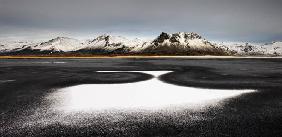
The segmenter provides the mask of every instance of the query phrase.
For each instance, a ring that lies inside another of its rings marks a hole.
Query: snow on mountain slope
[[[232,52],[236,54],[237,55],[242,55],[246,54],[244,55],[251,54],[264,54],[259,52],[262,50],[258,49],[259,45],[254,43],[250,43],[238,42],[220,42],[222,43],[217,43],[217,46],[224,49]]]
[[[65,52],[74,51],[79,49],[83,47],[83,43],[80,41],[75,39],[64,37],[59,37],[52,39],[46,42],[43,42],[39,44],[32,46],[29,47],[34,50],[47,51],[54,51]]]
[[[254,43],[232,42],[227,43],[221,42],[222,43],[218,43],[215,45],[221,48],[225,49],[232,52],[236,55],[255,55],[260,56],[258,55],[274,56],[278,56],[282,55],[282,42],[276,42],[264,44],[258,43]]]
[[[277,55],[281,56],[282,54],[282,42],[272,42],[274,43],[266,44],[262,46],[261,47],[265,49],[265,54],[273,55]]]
[[[8,52],[21,50],[29,46],[34,45],[35,45],[36,42],[30,41],[2,41],[4,40],[0,41],[0,53],[3,52],[1,53],[6,52]]]
[[[126,49],[131,51],[138,50],[138,48],[140,48],[144,42],[143,41],[139,39],[135,39],[131,40],[121,36],[120,36],[102,35],[100,36],[91,41],[89,41],[85,44],[88,46],[84,47],[84,49],[89,49],[93,50],[97,49],[101,49],[109,51],[113,51],[119,49]]]

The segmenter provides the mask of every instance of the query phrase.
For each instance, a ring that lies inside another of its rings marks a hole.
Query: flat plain
[[[0,59],[0,136],[239,136],[243,137],[258,136],[282,136],[282,58],[217,58],[207,57],[199,58],[171,57],[122,58],[107,58],[44,58]],[[137,97],[136,102],[129,97]],[[158,106],[161,102],[166,107]]]

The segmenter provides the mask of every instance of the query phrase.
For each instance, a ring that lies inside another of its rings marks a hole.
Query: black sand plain
[[[241,137],[278,137],[282,136],[282,59],[277,58],[251,59],[223,59],[225,58],[217,59],[154,58],[150,59],[134,58],[129,59],[113,58],[105,59],[0,59],[0,137],[12,136],[10,137],[24,136],[99,136],[165,136],[188,136],[213,137],[217,136],[228,137],[236,136]],[[59,121],[60,115],[54,112],[48,112],[47,107],[51,104],[43,100],[44,96],[51,93],[56,89],[71,86],[82,84],[112,84],[137,82],[151,79],[153,76],[144,73],[134,72],[109,72],[105,73],[96,71],[173,71],[158,78],[167,84],[173,84],[185,87],[193,87],[209,89],[250,89],[257,90],[257,92],[249,93],[224,100],[221,107],[213,106],[207,108],[199,111],[187,109],[167,113],[156,111],[148,113],[141,111],[128,112],[118,111],[114,113],[102,113],[98,114],[86,113],[77,113],[65,116]],[[44,121],[40,121],[42,117],[53,119],[52,122]],[[27,123],[27,121],[36,121],[38,122]]]

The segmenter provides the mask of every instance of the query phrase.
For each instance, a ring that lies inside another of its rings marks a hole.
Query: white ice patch
[[[54,109],[62,110],[67,112],[86,111],[95,111],[113,109],[143,109],[147,110],[167,108],[172,106],[175,107],[180,106],[189,107],[212,105],[216,104],[225,99],[240,95],[244,93],[254,92],[256,90],[227,90],[207,89],[203,89],[188,87],[179,86],[165,83],[157,79],[157,77],[170,71],[98,71],[101,72],[140,72],[154,75],[155,78],[148,80],[135,83],[115,84],[86,84],[74,86],[69,87],[60,89],[56,92],[47,97],[55,102]]]

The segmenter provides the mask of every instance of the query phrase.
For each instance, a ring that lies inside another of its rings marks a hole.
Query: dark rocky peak
[[[70,39],[72,38],[64,37],[57,37],[55,38],[50,40],[47,42],[52,42],[65,40]]]
[[[202,39],[202,37],[198,34],[193,32],[189,33],[185,32],[180,32],[172,34],[171,41],[172,42],[177,42],[178,39],[183,38],[186,40],[187,40],[190,39],[188,40],[198,39]]]
[[[195,33],[191,32],[193,33],[181,32],[170,34],[163,32],[152,42],[155,43],[162,43],[166,40],[168,40],[172,43],[179,43],[180,41],[184,41],[196,39],[202,39],[202,38],[199,34]]]
[[[171,35],[170,37],[170,34],[163,32],[152,42],[157,43],[163,43],[165,40],[170,39]]]
[[[198,34],[193,32],[191,33],[184,33],[184,38],[187,39],[203,39],[201,38],[203,37]]]
[[[99,36],[92,41],[92,42],[97,41],[109,41],[109,40],[111,36],[111,35],[104,34],[104,35]]]

